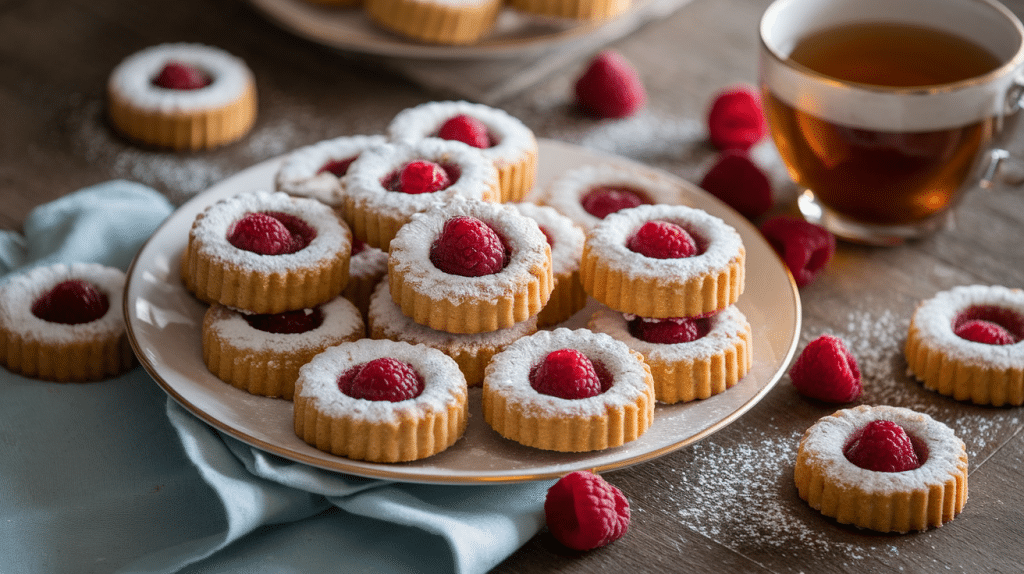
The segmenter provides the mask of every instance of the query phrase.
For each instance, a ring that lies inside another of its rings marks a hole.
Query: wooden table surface
[[[1021,409],[977,407],[931,393],[907,376],[901,346],[916,303],[952,286],[977,283],[1024,287],[1024,191],[1005,186],[972,193],[959,211],[957,227],[927,239],[896,248],[870,248],[841,243],[828,270],[802,291],[803,325],[799,348],[825,331],[844,337],[862,368],[866,391],[857,403],[898,405],[922,411],[950,425],[966,443],[970,459],[969,500],[962,514],[944,527],[909,535],[882,535],[843,526],[821,516],[798,498],[792,478],[797,442],[804,430],[836,407],[811,402],[796,394],[787,376],[750,412],[717,434],[656,460],[605,475],[629,496],[634,514],[628,535],[606,547],[583,554],[566,551],[544,530],[496,568],[496,572],[732,572],[755,573],[838,572],[1021,572],[1024,568],[1024,490],[1021,486],[1024,437]],[[377,62],[336,52],[291,35],[265,19],[243,0],[182,0],[171,2],[116,0],[35,0],[0,3],[0,228],[19,229],[31,207],[111,177],[130,179],[151,185],[179,203],[241,169],[306,144],[344,134],[379,133],[398,110],[444,97],[382,72]],[[638,68],[650,96],[643,114],[626,120],[597,121],[578,114],[571,104],[571,85],[581,68],[578,61],[500,106],[525,121],[538,135],[621,154],[697,181],[716,153],[704,140],[703,114],[712,95],[729,84],[756,81],[756,24],[769,0],[697,0],[613,45]],[[124,56],[164,41],[197,41],[219,46],[245,59],[256,74],[261,103],[256,127],[244,140],[219,150],[187,154],[146,150],[114,135],[104,119],[104,86],[110,71]],[[791,185],[776,187],[777,209],[789,209],[795,193]],[[1024,2],[1017,0],[1010,7],[1022,14]],[[1021,154],[1020,135],[1010,145]]]

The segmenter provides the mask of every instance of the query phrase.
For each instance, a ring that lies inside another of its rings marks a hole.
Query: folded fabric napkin
[[[0,368],[0,558],[0,572],[36,573],[167,572],[485,572],[502,561],[539,530],[543,523],[543,499],[550,482],[477,486],[440,486],[386,482],[325,471],[270,455],[213,430],[169,398],[140,366],[122,376],[95,383],[52,383],[18,376]],[[92,261],[126,269],[141,245],[173,209],[165,198],[150,188],[128,181],[114,181],[81,190],[35,209],[24,223],[24,235],[0,230],[0,280],[34,266],[59,262]]]

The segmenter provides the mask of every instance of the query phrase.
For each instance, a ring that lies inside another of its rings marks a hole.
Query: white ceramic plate
[[[533,17],[508,9],[502,10],[492,32],[475,44],[467,46],[442,46],[416,42],[388,32],[373,24],[360,8],[342,8],[320,5],[304,0],[250,0],[251,4],[269,19],[290,32],[321,44],[344,50],[382,56],[433,59],[485,59],[527,55],[548,50],[586,35],[599,34],[613,38],[631,30],[650,17],[659,15],[677,3],[672,0],[636,0],[626,13],[608,21],[592,23]]]
[[[216,379],[203,364],[201,345],[201,323],[206,307],[183,288],[177,267],[192,223],[197,214],[217,200],[242,192],[269,189],[282,158],[266,161],[227,179],[189,201],[170,216],[141,249],[129,270],[125,307],[129,337],[142,364],[169,395],[206,423],[255,447],[309,465],[350,474],[413,482],[459,484],[510,482],[556,477],[578,469],[610,470],[648,461],[690,444],[730,424],[757,403],[775,385],[795,352],[801,321],[799,293],[787,269],[755,227],[729,207],[688,182],[624,159],[549,140],[540,140],[538,188],[566,169],[587,163],[607,162],[632,165],[678,182],[696,206],[724,219],[741,233],[747,251],[746,290],[737,304],[751,323],[753,335],[753,369],[731,389],[705,400],[673,405],[657,405],[654,423],[642,437],[621,447],[590,453],[558,453],[529,448],[501,437],[486,424],[480,412],[480,388],[470,389],[470,422],[465,436],[444,452],[420,461],[396,464],[368,463],[335,456],[312,448],[294,434],[292,402],[252,395]],[[599,304],[592,300],[587,307],[563,325],[581,328]]]

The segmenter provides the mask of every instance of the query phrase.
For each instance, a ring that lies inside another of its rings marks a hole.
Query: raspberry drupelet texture
[[[921,461],[916,453],[911,439],[904,429],[896,423],[888,420],[875,420],[856,432],[844,448],[844,454],[848,460],[860,468],[880,472],[901,472],[915,469],[921,466]]]
[[[446,273],[468,277],[476,277],[493,274],[502,270],[509,260],[507,249],[497,232],[482,220],[469,216],[459,216],[446,221],[440,235],[431,247],[430,259],[434,266]]]
[[[377,401],[397,402],[417,397],[423,392],[425,381],[410,364],[391,358],[377,358],[351,368],[341,375],[338,381],[340,391],[351,397]]]
[[[610,386],[610,378],[601,365],[594,363],[584,354],[574,349],[562,349],[550,352],[542,362],[534,367],[530,373],[530,384],[537,392],[566,399],[580,399],[592,397],[602,393]]]
[[[670,222],[657,220],[644,223],[636,233],[628,239],[627,246],[630,250],[655,259],[674,259],[690,257],[697,254],[698,250],[695,240],[685,229],[678,225]]]
[[[841,339],[832,335],[824,334],[808,344],[797,359],[790,371],[791,380],[799,393],[807,397],[833,403],[844,403],[852,401],[861,395],[862,391],[861,375],[856,361]]]
[[[630,518],[629,502],[620,490],[610,484],[598,475],[588,471],[575,471],[562,477],[548,491],[544,506],[546,520],[549,530],[558,541],[572,549],[585,551],[606,545],[622,537],[628,529]]]
[[[464,114],[459,114],[446,121],[438,131],[438,137],[448,140],[460,141],[474,147],[482,149],[490,148],[492,144],[488,129],[480,120]]]
[[[708,131],[712,143],[721,150],[731,149],[748,150],[765,137],[767,130],[767,125],[759,96],[752,88],[744,86],[724,90],[716,95],[708,113]]]
[[[765,214],[773,206],[773,194],[770,179],[750,158],[743,150],[731,149],[721,153],[715,162],[704,175],[700,184],[702,188],[727,204],[749,220],[754,220]]]
[[[829,263],[836,249],[835,239],[831,232],[820,226],[796,217],[781,215],[767,220],[761,224],[760,231],[787,265],[799,288],[805,286],[814,280]]]
[[[620,118],[633,115],[646,104],[646,91],[635,69],[622,55],[610,50],[605,50],[597,55],[590,63],[583,75],[579,77],[575,85],[576,101],[584,111],[599,118]]]

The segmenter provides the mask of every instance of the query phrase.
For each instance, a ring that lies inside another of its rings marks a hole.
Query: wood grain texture
[[[907,375],[901,348],[912,311],[919,301],[956,285],[977,283],[1024,287],[1024,190],[1004,185],[970,194],[958,214],[956,228],[905,246],[881,249],[842,243],[826,272],[802,290],[803,327],[800,347],[826,331],[843,337],[864,371],[865,393],[857,403],[898,405],[920,410],[950,425],[966,443],[970,460],[970,495],[962,515],[940,528],[909,535],[881,535],[840,525],[809,508],[797,495],[792,478],[797,442],[804,430],[835,407],[802,399],[785,376],[760,404],[732,425],[694,445],[657,460],[605,475],[631,499],[634,520],[625,538],[586,554],[567,551],[544,530],[494,570],[500,573],[704,572],[757,573],[1020,572],[1024,557],[1024,489],[1019,487],[1024,448],[1024,410],[973,406],[931,393]],[[380,133],[399,110],[447,95],[429,92],[385,73],[376,59],[342,54],[294,37],[265,21],[243,0],[184,0],[158,3],[121,0],[2,2],[0,29],[0,228],[19,230],[32,207],[108,178],[124,178],[151,185],[178,204],[235,172],[298,147],[339,135]],[[503,105],[539,135],[618,153],[697,182],[716,155],[704,137],[703,117],[714,93],[731,84],[756,82],[756,25],[769,0],[697,0],[613,46],[635,65],[648,91],[647,108],[636,118],[601,122],[581,115],[572,104],[572,83],[586,62],[579,61]],[[147,46],[168,41],[195,41],[219,46],[245,59],[256,74],[260,105],[254,130],[239,142],[209,152],[177,153],[142,148],[113,133],[105,118],[105,81],[120,59]],[[776,186],[776,211],[791,211],[796,189],[784,183]],[[1017,134],[1008,147],[1024,158],[1024,136]],[[1024,0],[1012,0],[1010,8],[1024,14]]]

